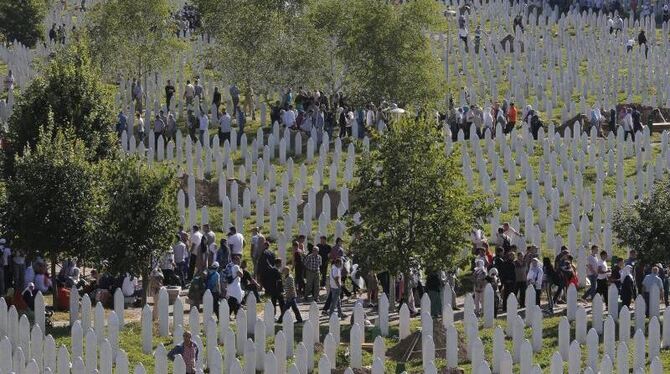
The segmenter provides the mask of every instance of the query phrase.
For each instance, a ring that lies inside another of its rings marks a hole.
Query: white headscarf
[[[621,281],[622,281],[628,276],[632,276],[632,266],[630,265],[625,265],[621,271]]]

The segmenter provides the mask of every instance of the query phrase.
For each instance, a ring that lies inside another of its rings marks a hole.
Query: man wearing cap
[[[227,235],[228,237],[227,241],[232,255],[239,255],[241,258],[244,244],[244,238],[242,234],[237,232],[235,227],[231,226]]]
[[[213,308],[218,317],[221,318],[218,315],[218,306],[221,293],[220,275],[218,271],[219,269],[219,262],[214,261],[209,268],[207,274],[206,283],[205,281],[206,290],[209,290],[212,296],[213,302]]]

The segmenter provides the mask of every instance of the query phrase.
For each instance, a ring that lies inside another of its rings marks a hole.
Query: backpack
[[[206,236],[203,235],[203,236],[199,245],[200,254],[201,253],[206,253],[208,249],[207,240]]]
[[[199,275],[194,277],[191,282],[190,286],[188,290],[188,299],[199,302],[204,294],[206,287],[206,281],[205,277]]]
[[[229,284],[233,282],[236,277],[236,274],[233,274],[233,269],[234,265],[230,262],[224,269],[222,274],[223,278],[227,284]]]

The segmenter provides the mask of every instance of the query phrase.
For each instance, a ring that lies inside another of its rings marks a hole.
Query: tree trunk
[[[55,310],[59,309],[58,308],[58,288],[56,278],[56,271],[57,255],[58,254],[54,253],[51,256],[51,279],[52,277],[54,287],[53,288],[53,300],[52,305]]]
[[[390,310],[392,311],[395,310],[396,302],[395,280],[395,275],[389,275],[389,296],[388,294]]]

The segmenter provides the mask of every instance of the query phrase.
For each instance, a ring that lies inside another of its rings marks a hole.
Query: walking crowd
[[[637,251],[630,250],[628,258],[610,257],[606,250],[602,250],[596,245],[591,245],[586,267],[586,284],[580,285],[579,276],[573,255],[570,249],[564,245],[553,260],[549,257],[540,258],[539,250],[535,245],[527,246],[524,251],[513,244],[515,236],[523,236],[506,222],[498,230],[495,237],[490,243],[480,230],[474,230],[472,235],[473,249],[472,274],[473,292],[476,314],[482,314],[485,287],[490,284],[494,292],[495,313],[507,311],[507,297],[514,293],[521,309],[534,302],[540,307],[543,297],[546,301],[544,313],[553,314],[555,304],[565,304],[569,285],[584,286],[586,291],[581,299],[585,302],[592,301],[595,295],[599,293],[604,305],[608,305],[608,290],[611,285],[615,285],[620,297],[618,301],[619,308],[626,306],[630,308],[638,293],[643,295],[648,315],[651,290],[654,285],[658,287],[659,294],[666,306],[669,306],[670,282],[667,271],[663,264],[644,264],[637,259]],[[526,300],[526,287],[534,287],[536,296],[535,300]]]

